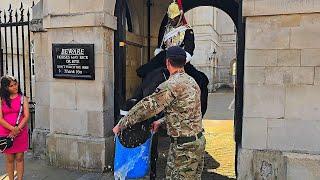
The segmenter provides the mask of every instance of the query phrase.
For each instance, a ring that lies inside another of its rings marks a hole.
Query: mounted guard
[[[169,73],[166,67],[166,59],[167,49],[173,46],[179,46],[185,50],[186,54],[186,62],[184,69],[187,74],[194,78],[196,82],[199,86],[201,91],[201,110],[202,116],[205,114],[207,107],[208,90],[207,86],[209,81],[206,75],[202,72],[197,70],[190,62],[191,62],[195,47],[195,42],[193,29],[187,24],[182,7],[182,0],[178,0],[171,3],[168,8],[167,15],[168,19],[167,24],[159,33],[159,47],[155,49],[154,56],[150,61],[137,69],[137,75],[142,78],[142,83],[139,85],[134,94],[126,103],[120,113],[123,116],[138,102],[145,97],[153,93],[160,84],[168,79]],[[121,143],[129,147],[134,147],[146,141],[149,136],[150,131],[149,128],[152,122],[163,117],[163,113],[160,113],[146,121],[139,123],[127,129],[123,130],[120,136]],[[157,146],[158,142],[157,134],[154,134],[152,139],[151,158],[150,179],[156,179],[156,162],[158,158]]]
[[[187,62],[185,68],[186,73],[193,77],[196,81],[201,89],[201,107],[202,115],[204,115],[206,111],[207,107],[207,102],[208,90],[207,86],[209,81],[206,75],[202,72],[197,70],[191,63],[193,57],[195,46],[195,42],[193,29],[187,24],[182,7],[182,0],[178,0],[177,3],[175,0],[169,5],[167,13],[168,22],[165,27],[164,31],[160,31],[159,36],[160,38],[159,47],[155,49],[154,54],[155,56],[147,63],[143,65],[137,69],[137,75],[143,79],[151,79],[146,76],[152,74],[153,78],[158,73],[165,74],[165,70],[159,70],[165,68],[166,51],[169,47],[174,46],[179,46],[183,48],[186,52],[187,56]],[[142,94],[144,86],[143,83],[138,88],[132,99],[139,99],[138,97],[145,96]],[[153,82],[151,82],[145,82],[149,84]]]

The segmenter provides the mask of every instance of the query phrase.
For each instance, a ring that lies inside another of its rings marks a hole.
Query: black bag
[[[5,137],[0,137],[0,151],[2,152],[8,148],[12,147],[13,143],[13,138]]]
[[[13,138],[5,137],[0,137],[0,152],[2,152],[11,147],[12,147],[13,143],[14,138],[13,140]],[[16,121],[16,125],[14,126],[18,126],[19,122],[19,120],[21,116],[23,109],[23,94],[21,97],[20,103],[20,107],[18,116]]]

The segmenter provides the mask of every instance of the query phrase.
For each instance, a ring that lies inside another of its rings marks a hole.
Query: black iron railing
[[[21,3],[20,8],[14,10],[10,4],[8,10],[0,10],[0,72],[1,76],[7,74],[15,76],[18,80],[20,84],[22,92],[25,96],[29,97],[30,116],[29,125],[29,147],[32,148],[31,144],[32,134],[33,130],[35,121],[35,104],[33,94],[33,80],[34,72],[32,64],[31,47],[29,24],[30,20],[30,8],[25,9],[22,2]]]

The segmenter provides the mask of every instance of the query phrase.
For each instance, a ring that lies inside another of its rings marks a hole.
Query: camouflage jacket
[[[168,135],[174,137],[189,136],[193,136],[202,131],[202,117],[201,112],[200,93],[200,89],[195,80],[183,71],[182,72],[178,72],[171,75],[168,80],[159,85],[156,91],[151,95],[146,97],[139,102],[129,111],[127,116],[121,118],[118,124],[125,128],[131,126],[136,123],[143,121],[159,113],[164,110],[165,114],[165,123],[167,127]]]

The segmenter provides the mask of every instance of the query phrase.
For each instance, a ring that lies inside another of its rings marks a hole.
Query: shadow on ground
[[[214,172],[214,170],[220,167],[220,163],[213,158],[208,152],[205,152],[205,162],[204,169],[202,175],[202,180],[232,180],[235,178],[230,178]]]
[[[204,168],[201,179],[204,180],[235,180],[234,178],[230,178],[228,177],[214,172],[220,165],[220,163],[215,160],[207,151],[205,154],[205,159]],[[167,155],[170,143],[170,139],[167,137],[159,137],[159,142],[158,147],[159,155],[157,163],[157,179],[161,179],[165,178],[165,169],[167,157]]]

